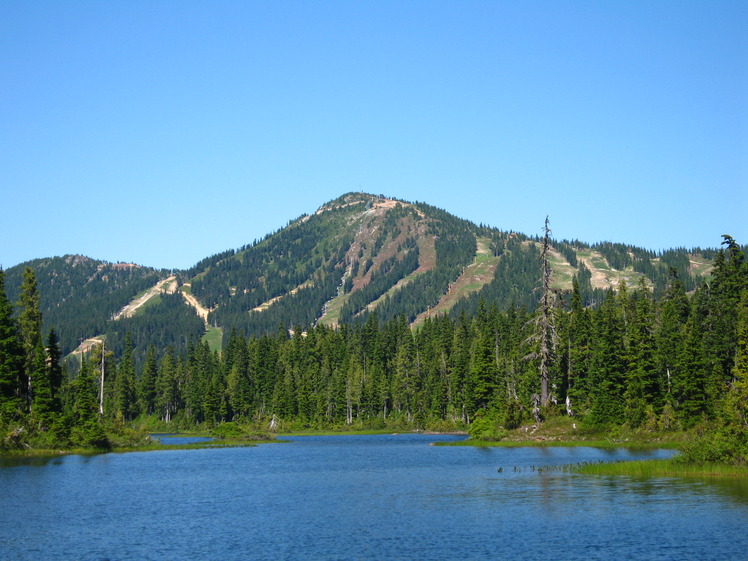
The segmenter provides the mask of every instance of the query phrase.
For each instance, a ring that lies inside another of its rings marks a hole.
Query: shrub
[[[705,432],[685,443],[681,449],[681,454],[677,457],[678,461],[694,463],[705,463],[709,462],[736,465],[748,465],[748,431],[725,426],[723,429],[712,432]]]
[[[494,417],[488,415],[475,418],[467,430],[471,440],[492,441],[500,441],[508,435],[508,432],[502,428]]]

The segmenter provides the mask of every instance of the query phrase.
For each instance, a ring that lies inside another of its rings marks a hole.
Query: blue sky
[[[554,238],[624,242],[652,249],[719,245],[725,232],[748,244],[748,2],[584,1],[448,1],[30,2],[0,2],[0,263],[5,269],[32,258],[78,253],[95,258],[169,268],[187,268],[205,256],[247,244],[349,191],[362,191],[432,204],[473,222],[538,235],[548,214]]]

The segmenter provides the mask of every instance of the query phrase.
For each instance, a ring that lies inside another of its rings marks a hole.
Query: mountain
[[[23,268],[34,268],[42,298],[41,306],[46,328],[55,327],[65,353],[71,352],[85,339],[106,335],[108,348],[120,353],[126,333],[130,333],[138,357],[143,357],[150,344],[160,351],[169,346],[182,347],[207,336],[215,349],[234,330],[251,336],[322,323],[333,326],[366,320],[373,312],[383,321],[403,314],[412,325],[431,315],[473,313],[482,301],[504,308],[514,305],[535,308],[540,270],[540,246],[538,238],[473,224],[427,204],[409,202],[362,193],[349,193],[320,207],[314,214],[304,215],[256,243],[207,257],[187,271],[169,271],[73,256],[38,259],[6,270],[6,286],[11,302],[17,300]],[[657,253],[621,243],[603,242],[591,245],[577,241],[552,241],[551,257],[554,288],[569,292],[575,276],[588,306],[600,301],[605,291],[623,282],[634,287],[644,278],[656,293],[663,291],[670,274],[677,274],[689,290],[708,274],[716,251],[679,248]]]

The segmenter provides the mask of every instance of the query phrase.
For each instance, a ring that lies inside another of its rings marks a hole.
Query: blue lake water
[[[332,560],[543,560],[641,559],[646,560],[748,560],[748,490],[744,481],[713,482],[694,480],[592,477],[535,468],[579,462],[667,456],[669,451],[650,452],[583,448],[485,448],[428,446],[432,442],[457,436],[410,435],[295,437],[288,443],[245,448],[182,450],[0,461],[0,559],[9,560]]]
[[[191,444],[207,442],[214,439],[211,437],[205,437],[184,435],[177,433],[166,434],[164,433],[160,433],[156,434],[151,434],[151,439],[158,440],[161,444],[168,445],[174,445]]]

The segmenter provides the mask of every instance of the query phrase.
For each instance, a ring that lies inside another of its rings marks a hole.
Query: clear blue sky
[[[538,235],[548,214],[554,238],[630,243],[652,249],[719,245],[725,232],[748,244],[748,1],[498,1],[152,1],[32,2],[5,0],[0,7],[0,265],[6,268],[33,258],[78,253],[95,258],[169,268],[186,268],[208,255],[247,244],[348,191],[362,191],[432,204],[473,222]]]

